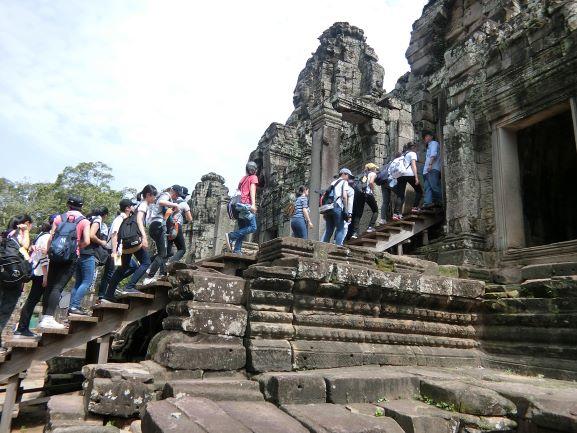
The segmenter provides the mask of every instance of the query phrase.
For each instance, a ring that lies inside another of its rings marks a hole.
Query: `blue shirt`
[[[295,211],[293,217],[297,217],[304,218],[303,209],[308,209],[309,207],[308,203],[308,199],[305,195],[301,195],[296,199],[295,204]]]
[[[428,169],[432,157],[436,157],[432,165],[432,170],[436,170],[440,172],[441,170],[441,162],[439,150],[439,143],[434,140],[428,143],[426,154],[426,158],[424,167],[423,171],[423,175],[427,174],[429,170]]]

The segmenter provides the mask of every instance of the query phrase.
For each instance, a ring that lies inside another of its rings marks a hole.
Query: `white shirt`
[[[370,186],[372,180],[373,183],[376,177],[377,173],[375,172],[369,172],[367,176],[367,184],[365,192],[367,194],[373,194],[373,191]]]
[[[403,164],[404,169],[402,173],[402,176],[408,176],[413,177],[417,174],[413,172],[411,161],[417,161],[417,154],[413,151],[411,151],[405,154]]]
[[[336,185],[334,189],[334,202],[343,208],[343,202],[342,198],[343,192],[348,198],[347,209],[344,210],[351,215],[352,213],[354,197],[354,189],[350,187],[347,181],[340,178],[333,181],[330,185]]]
[[[159,201],[166,201],[171,202],[170,194],[167,192],[163,192],[157,197],[156,202],[152,205],[148,207],[147,222],[149,224],[156,221],[160,222],[164,222],[164,217],[163,206],[159,205]],[[140,209],[140,204],[139,207]]]
[[[124,220],[127,216],[123,213],[118,214],[113,221],[108,233],[108,238],[106,248],[110,250],[112,250],[112,238],[115,233],[118,234],[118,233],[120,226]]]
[[[173,214],[173,218],[175,223],[182,225],[184,221],[184,214],[189,211],[190,211],[190,207],[186,201],[182,199],[178,202],[178,207],[180,211],[179,213]]]
[[[44,276],[42,266],[48,266],[49,260],[47,254],[48,240],[51,234],[47,233],[43,233],[37,240],[34,245],[34,251],[31,257],[33,272],[34,276]]]

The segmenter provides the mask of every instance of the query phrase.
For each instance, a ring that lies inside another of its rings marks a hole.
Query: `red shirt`
[[[253,204],[251,199],[250,192],[250,188],[252,184],[258,185],[258,177],[255,175],[246,175],[240,180],[238,188],[241,193],[241,203],[251,205]]]
[[[77,234],[78,244],[82,243],[84,227],[90,226],[89,220],[85,218],[77,224],[76,231],[77,229]],[[78,219],[78,218],[83,216],[81,212],[77,211],[71,211],[66,212],[65,216],[74,216],[74,220]],[[53,225],[54,230],[62,221],[61,215],[58,215],[54,220]],[[79,250],[77,247],[77,254],[79,254]]]

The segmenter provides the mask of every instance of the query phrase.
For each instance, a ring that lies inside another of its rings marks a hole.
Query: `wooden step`
[[[220,270],[224,269],[225,266],[224,263],[220,262],[221,263],[215,262],[204,262],[203,261],[202,266],[205,267],[213,269]]]
[[[4,338],[4,347],[32,349],[38,347],[39,343],[39,339],[29,338],[18,338],[11,336]]]
[[[70,332],[69,326],[61,329],[51,328],[42,328],[38,327],[38,331],[43,335],[47,335],[51,334],[58,335],[68,335]]]
[[[151,300],[154,299],[155,295],[154,294],[146,293],[140,292],[142,293],[131,293],[121,294],[116,297],[118,299],[147,299]],[[153,286],[152,284],[149,286]]]
[[[70,322],[76,322],[93,323],[97,323],[99,322],[99,318],[95,316],[78,315],[72,314],[68,316],[69,323]]]
[[[129,309],[129,305],[125,303],[121,303],[112,302],[108,303],[102,303],[98,304],[93,307],[94,310],[125,310]]]

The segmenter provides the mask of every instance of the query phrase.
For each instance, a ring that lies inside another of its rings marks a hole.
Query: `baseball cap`
[[[339,172],[339,175],[346,174],[350,176],[353,176],[352,172],[347,168],[341,168]]]
[[[79,196],[75,195],[70,195],[67,200],[67,204],[76,207],[81,208],[83,205],[83,198]]]
[[[135,205],[134,200],[126,198],[123,198],[119,203],[119,207],[121,211],[128,207],[134,206]]]
[[[178,193],[180,197],[184,199],[189,195],[188,190],[189,189],[181,185],[180,190]]]

